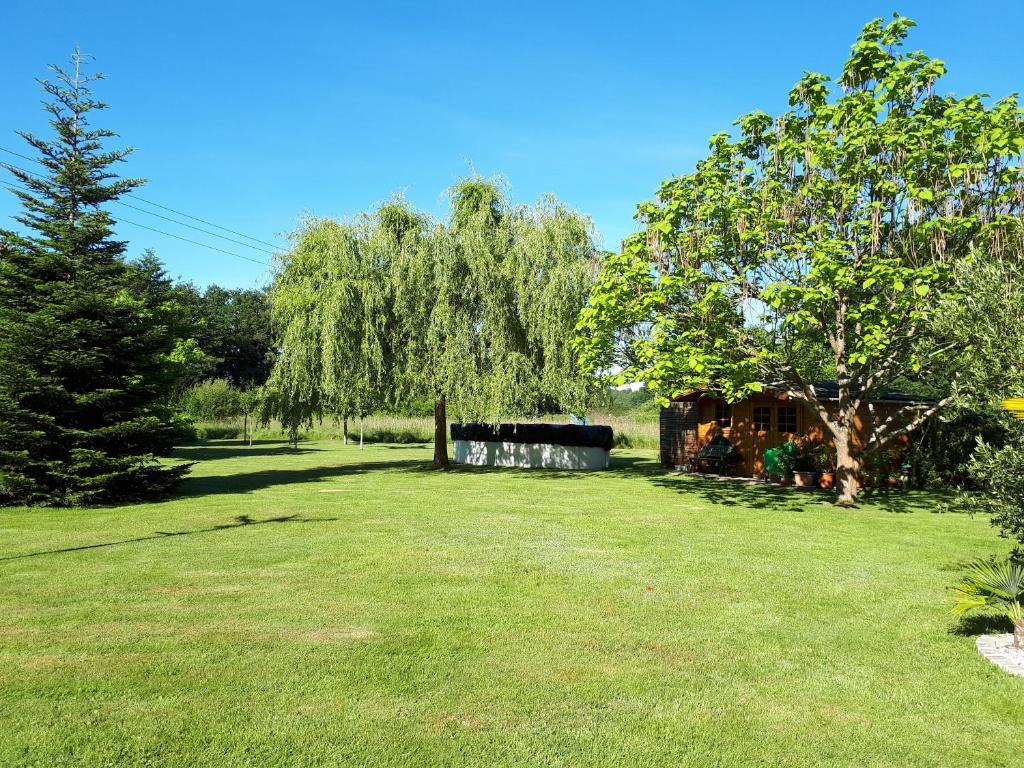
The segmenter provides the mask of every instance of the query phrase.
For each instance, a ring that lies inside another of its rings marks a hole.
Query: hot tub
[[[455,463],[483,466],[565,469],[602,469],[607,467],[613,439],[612,427],[606,426],[537,423],[492,425],[475,423],[451,424],[451,435],[454,445],[454,459]]]

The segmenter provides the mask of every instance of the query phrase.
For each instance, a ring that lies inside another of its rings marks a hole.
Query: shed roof
[[[931,399],[896,390],[874,393],[870,400],[876,402],[910,403],[931,402]],[[837,381],[831,380],[814,381],[810,386],[820,400],[829,401],[839,400],[839,386]],[[775,389],[773,384],[768,388]]]
[[[897,404],[924,403],[935,402],[931,399],[899,391],[890,391],[874,393],[870,398],[871,402],[893,403]],[[839,386],[837,381],[831,380],[814,381],[810,386],[819,400],[824,401],[837,401],[839,396]],[[769,393],[782,394],[789,390],[789,387],[781,383],[764,385],[764,390]],[[693,399],[694,397],[709,396],[713,397],[717,394],[709,390],[703,392],[697,391],[678,396],[675,400]]]

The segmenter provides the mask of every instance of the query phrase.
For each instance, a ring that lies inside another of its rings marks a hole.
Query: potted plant
[[[799,488],[808,488],[814,486],[817,476],[817,463],[816,458],[811,452],[803,452],[795,458],[793,465],[793,477],[795,486]]]
[[[790,485],[792,482],[794,463],[800,452],[799,446],[794,442],[788,442],[764,452],[766,476],[778,478],[781,485]]]
[[[835,481],[835,463],[834,450],[824,443],[820,443],[813,451],[816,462],[816,468],[818,472],[818,486],[823,489],[830,490],[834,487]]]

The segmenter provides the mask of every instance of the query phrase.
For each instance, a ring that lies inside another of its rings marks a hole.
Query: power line
[[[270,251],[211,231],[144,209],[116,199],[111,201],[112,202],[176,224],[191,229],[255,250],[265,253],[269,255],[274,255],[274,251]],[[18,166],[6,162],[7,167],[16,169],[32,177],[36,180],[42,180],[41,176]]]
[[[272,248],[279,248],[279,245],[262,240],[223,226],[147,199],[133,193],[126,193],[126,196],[161,209],[207,225]],[[0,146],[0,151],[42,165],[46,165],[37,158],[25,155]],[[11,165],[21,171],[34,175],[38,175],[17,166]],[[140,209],[138,209],[151,215],[158,216],[160,215]],[[181,222],[174,222],[186,226],[192,226]],[[246,243],[239,243],[248,247],[253,247]],[[208,233],[220,237],[224,237],[215,233]],[[229,240],[231,238],[223,238]]]
[[[119,200],[113,200],[112,202],[179,225],[216,237],[274,256],[274,251],[272,251],[221,235],[217,233],[156,213],[144,209]]]
[[[188,243],[254,263],[264,267],[269,267],[270,265],[263,261],[197,241],[187,238],[120,217],[113,217],[116,223],[122,223],[138,227],[182,241]],[[23,192],[31,193],[31,190],[23,185],[18,184],[18,189]],[[11,190],[17,189],[11,185],[16,182],[6,182],[5,186]]]
[[[177,214],[239,236],[273,248],[280,248],[280,245],[261,240],[237,231],[216,224],[208,221],[146,199],[129,192],[127,196],[145,203]]]
[[[197,241],[186,238],[120,217],[115,217],[115,222],[124,223],[145,229],[189,243],[225,254],[257,264],[266,267],[271,266],[263,261],[258,260]]]

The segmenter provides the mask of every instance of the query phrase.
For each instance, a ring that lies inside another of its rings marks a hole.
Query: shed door
[[[671,402],[668,407],[661,408],[660,421],[660,452],[662,465],[671,467],[684,465],[696,454],[698,438],[698,410],[696,401]]]

